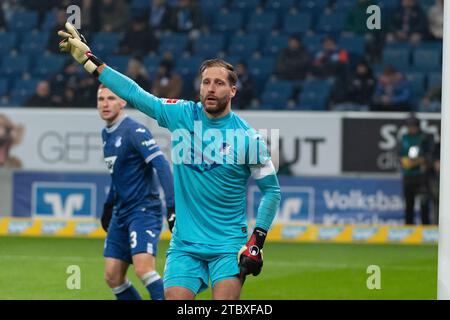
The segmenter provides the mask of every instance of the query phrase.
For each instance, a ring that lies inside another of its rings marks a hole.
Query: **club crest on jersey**
[[[223,143],[223,145],[219,152],[222,155],[229,155],[231,150],[231,145],[230,145],[227,143]]]
[[[117,161],[117,156],[109,156],[111,157],[107,157],[104,159],[106,164],[107,168],[111,174],[113,173],[113,169],[116,159]]]
[[[136,132],[140,133],[144,133],[147,131],[143,128],[139,128],[135,130],[137,131]]]
[[[121,146],[122,142],[122,137],[117,137],[115,143],[115,147],[118,148]]]

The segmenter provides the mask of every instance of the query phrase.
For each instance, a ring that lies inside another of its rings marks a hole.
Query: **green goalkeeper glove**
[[[86,40],[83,35],[79,33],[77,29],[70,23],[66,21],[65,25],[66,31],[58,30],[58,35],[63,38],[59,44],[59,48],[61,52],[69,52],[78,63],[82,64],[85,69],[90,73],[98,76],[97,68],[104,63],[95,56],[92,53],[90,49],[87,44]]]

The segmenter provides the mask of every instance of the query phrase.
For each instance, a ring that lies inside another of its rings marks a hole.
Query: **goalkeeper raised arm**
[[[71,54],[87,71],[95,76],[114,93],[157,121],[160,126],[167,128],[172,132],[172,160],[173,164],[175,199],[177,214],[166,262],[164,280],[166,299],[194,299],[196,295],[207,288],[211,279],[214,299],[239,299],[244,276],[248,274],[258,275],[262,267],[262,250],[266,236],[279,206],[281,196],[277,176],[265,143],[259,134],[231,110],[231,101],[236,93],[237,76],[232,65],[220,59],[205,60],[200,67],[200,102],[159,98],[145,91],[130,79],[107,66],[91,52],[84,37],[68,22],[65,30],[58,33],[63,39],[60,43],[60,50]],[[246,188],[250,175],[254,178],[263,195],[257,214],[255,228],[248,241],[246,205]]]

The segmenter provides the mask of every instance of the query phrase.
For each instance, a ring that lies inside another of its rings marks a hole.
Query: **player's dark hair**
[[[231,85],[234,86],[236,85],[238,78],[238,77],[234,69],[233,65],[221,59],[209,59],[211,60],[206,60],[202,63],[200,67],[199,72],[200,77],[202,77],[203,72],[207,69],[213,67],[221,67],[225,68],[228,72],[228,80]]]

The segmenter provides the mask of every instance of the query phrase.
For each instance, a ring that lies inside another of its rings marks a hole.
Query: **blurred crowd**
[[[182,70],[187,66],[180,66],[180,54],[184,58],[196,55],[196,43],[215,34],[226,34],[225,49],[218,50],[217,56],[228,59],[234,64],[239,76],[238,93],[233,106],[239,109],[308,109],[307,99],[316,89],[304,85],[316,80],[322,83],[312,100],[327,96],[319,110],[410,111],[440,112],[441,86],[440,77],[443,28],[443,0],[432,1],[406,0],[395,1],[349,0],[312,1],[295,0],[283,11],[275,6],[277,1],[267,0],[255,1],[218,1],[168,0],[139,1],[133,0],[45,0],[3,0],[0,6],[0,29],[9,32],[8,24],[14,12],[26,10],[38,12],[37,30],[42,29],[50,12],[54,12],[55,21],[48,30],[45,52],[59,56],[57,31],[62,28],[69,15],[65,9],[72,4],[81,7],[82,32],[89,41],[97,34],[113,34],[120,40],[106,56],[92,50],[109,65],[108,57],[126,57],[123,72],[145,89],[160,97],[196,99],[199,85],[198,74]],[[33,95],[22,102],[29,107],[49,106],[54,107],[92,107],[95,103],[97,80],[84,74],[78,65],[70,60],[65,60],[62,68],[39,79]],[[233,30],[223,30],[218,27],[217,15],[241,10],[245,21],[255,12],[275,12],[280,19],[270,37],[285,35],[286,43],[268,52],[262,44],[269,35],[258,34],[259,44],[249,56],[235,54],[232,49],[233,38],[252,34],[251,26]],[[306,32],[287,32],[283,17],[304,12],[311,13],[312,21]],[[316,10],[319,3],[323,3],[323,14],[345,13],[341,29],[324,29],[320,27],[322,13]],[[370,4],[380,4],[382,11],[382,30],[369,30],[366,25],[367,16],[366,9]],[[171,34],[182,35],[188,44],[181,52],[162,46],[162,39]],[[255,70],[253,60],[265,60],[269,55],[273,62],[270,73],[264,79],[260,70]],[[361,52],[345,45],[347,39],[364,41]],[[157,63],[149,67],[148,63],[154,56]],[[213,57],[206,54],[197,56],[203,59]],[[4,97],[8,98],[9,91],[5,90]],[[410,61],[403,61],[404,53]],[[279,93],[287,88],[285,96]],[[422,56],[415,51],[426,52]],[[306,2],[313,3],[309,9]],[[428,52],[439,54],[427,56]],[[310,107],[315,110],[315,102]],[[277,101],[284,106],[277,106]],[[311,44],[313,38],[317,43]],[[278,1],[282,5],[285,1]]]

